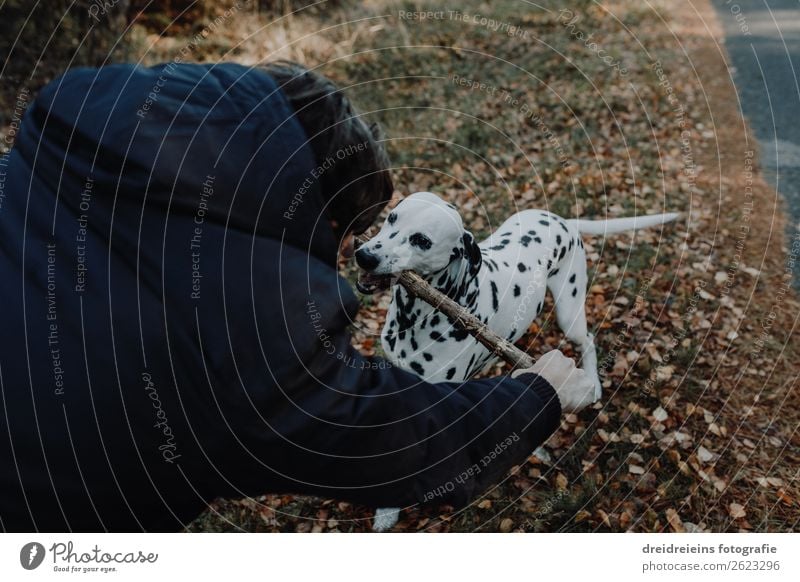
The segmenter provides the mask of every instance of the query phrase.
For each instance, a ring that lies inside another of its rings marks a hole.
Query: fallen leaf
[[[786,493],[785,489],[780,489],[777,493],[778,498],[785,504],[789,506],[794,505],[794,499]]]
[[[658,381],[665,382],[671,379],[674,373],[674,366],[668,365],[664,365],[656,368],[656,378]]]
[[[705,464],[715,461],[719,456],[711,452],[702,445],[697,448],[697,457],[700,462]]]
[[[680,517],[675,509],[670,508],[666,510],[666,514],[667,520],[672,530],[677,533],[684,533],[686,530]]]
[[[668,413],[660,406],[653,411],[652,415],[654,419],[660,422],[665,421],[668,417]]]
[[[740,504],[736,503],[731,503],[728,507],[729,511],[729,515],[734,519],[744,518],[746,515],[745,507]]]

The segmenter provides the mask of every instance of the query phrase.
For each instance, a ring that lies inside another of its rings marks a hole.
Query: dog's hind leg
[[[556,317],[559,326],[569,340],[576,344],[582,356],[582,367],[595,383],[595,400],[600,400],[602,393],[602,387],[598,375],[596,350],[594,342],[594,337],[588,330],[585,311],[587,280],[587,273],[585,253],[583,247],[575,245],[558,266],[558,273],[548,279],[548,286],[554,298]]]

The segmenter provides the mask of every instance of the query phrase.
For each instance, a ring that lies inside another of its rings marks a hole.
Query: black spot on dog
[[[463,341],[469,337],[469,333],[461,328],[453,327],[448,335],[453,339],[458,342]]]
[[[413,296],[409,296],[407,302],[404,302],[399,285],[395,291],[395,301],[397,304],[397,316],[398,326],[402,331],[413,327],[417,317],[412,312],[414,304],[417,299]],[[405,334],[400,339],[402,340]]]
[[[388,216],[387,222],[391,225],[392,225],[396,222],[397,218],[397,214],[395,212],[391,212]]]
[[[569,281],[571,283],[575,283],[576,278],[576,274],[574,273],[570,276]]]
[[[430,354],[426,352],[422,352],[424,353],[422,354],[424,359],[429,362],[433,360],[433,356]]]
[[[574,298],[577,294],[577,288],[574,288],[572,294],[572,295]]]
[[[430,322],[431,323],[431,327],[435,327],[438,326],[441,320],[439,315],[437,314],[435,315],[434,315]]]
[[[534,242],[538,243],[536,244],[540,244],[542,243],[542,239],[538,236],[534,238]]]
[[[446,378],[447,380],[451,380],[455,374],[456,370],[456,368],[454,367],[449,369],[448,370],[446,373]]]
[[[382,244],[381,243],[377,243],[375,246],[375,248],[376,250],[382,248]]]
[[[406,358],[407,356],[406,352],[405,350],[401,350],[400,354],[401,358]]]
[[[492,299],[493,311],[497,311],[499,306],[498,293],[498,289],[496,283],[491,280],[490,285],[492,293]]]
[[[414,361],[410,363],[410,366],[418,375],[423,376],[424,374],[424,368],[417,362]]]
[[[419,248],[424,251],[429,250],[432,246],[432,242],[430,238],[425,235],[421,233],[413,233],[409,238],[409,245]]]
[[[565,223],[563,221],[559,221],[561,227],[564,231],[568,233],[569,232],[567,227]]]
[[[521,237],[520,242],[524,247],[528,246],[532,239],[530,236],[525,235]]]
[[[562,239],[560,235],[556,235],[556,242],[559,246],[561,244],[562,240]]]
[[[386,335],[386,339],[387,343],[389,345],[389,349],[393,351],[396,343],[396,339],[394,335],[395,334],[390,333]]]
[[[413,350],[417,351],[419,348],[417,341],[416,341],[414,336],[412,334],[412,336],[410,339],[410,343]]]
[[[540,313],[543,307],[543,302],[540,302],[538,305],[537,309],[537,313]]]
[[[560,269],[558,268],[556,268],[556,269],[549,273],[548,276],[548,277],[552,277],[559,273]]]
[[[526,270],[526,266],[522,263],[518,263],[517,267],[520,273],[521,272],[525,272]]]
[[[503,265],[508,268],[509,266],[508,262],[504,261],[503,260]]]
[[[478,272],[482,263],[482,256],[480,247],[476,243],[472,234],[466,231],[462,236],[462,240],[464,247],[465,256],[470,264],[470,273],[473,274]]]
[[[505,247],[501,245],[498,245],[490,247],[489,246],[489,250],[494,251],[499,251],[504,249]]]
[[[532,236],[536,236],[536,231],[534,230],[530,230],[529,229],[528,234]]]
[[[521,292],[519,285],[515,285],[514,288],[513,293],[515,297],[516,297],[520,296]]]
[[[441,287],[442,286],[444,285],[447,280],[448,276],[448,272],[444,272],[437,281],[437,285]]]
[[[398,339],[402,341],[405,339],[406,334],[406,330],[403,330],[398,333]]]
[[[582,240],[583,239],[578,239],[578,243],[581,248],[584,248],[584,244]]]
[[[439,332],[435,331],[434,331],[430,333],[430,338],[438,342],[444,342],[445,338]]]
[[[398,235],[398,231],[397,231],[390,233],[389,239],[393,239],[394,238]]]
[[[574,240],[572,239],[570,239],[569,244],[569,250],[572,250],[574,244]]]
[[[545,220],[540,220],[539,223],[545,226],[549,226],[549,221]]]
[[[558,250],[559,249],[555,248],[553,250],[553,258],[556,258],[558,255]]]
[[[547,264],[547,269],[549,273],[550,268],[551,270],[552,265],[552,261],[548,259]]]
[[[559,260],[562,260],[564,257],[566,253],[566,247],[562,247],[559,256]]]

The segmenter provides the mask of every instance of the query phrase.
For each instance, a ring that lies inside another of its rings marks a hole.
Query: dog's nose
[[[356,251],[355,256],[357,264],[363,269],[369,271],[374,270],[380,262],[380,258],[365,248],[361,248]]]

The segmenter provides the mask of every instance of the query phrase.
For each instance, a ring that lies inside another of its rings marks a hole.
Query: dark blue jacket
[[[535,376],[432,385],[377,358],[364,358],[350,346],[348,329],[359,304],[336,270],[336,243],[311,171],[316,165],[303,131],[272,79],[261,71],[228,64],[215,66],[175,65],[146,68],[127,65],[73,70],[45,87],[26,112],[14,149],[0,164],[0,530],[175,530],[194,518],[214,497],[256,495],[269,492],[309,493],[380,506],[405,506],[427,501],[464,505],[520,462],[558,426],[560,408],[550,385]]]

